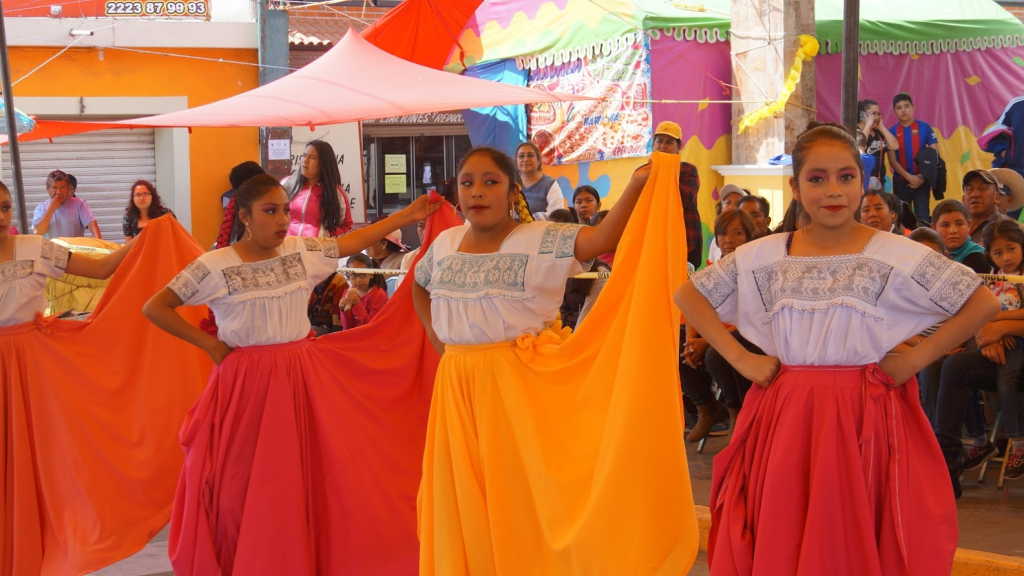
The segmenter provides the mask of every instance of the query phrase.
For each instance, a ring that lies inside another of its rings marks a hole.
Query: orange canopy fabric
[[[112,279],[93,315],[86,321],[49,319],[0,329],[0,408],[5,440],[0,449],[4,478],[0,500],[0,574],[7,576],[64,576],[88,573],[137,552],[167,523],[182,456],[176,437],[185,414],[199,396],[213,366],[205,353],[157,329],[140,313],[143,304],[185,266],[203,253],[201,248],[174,218],[159,218],[148,225]],[[206,315],[206,308],[181,311],[193,323]]]
[[[442,69],[447,62],[454,46],[458,51],[458,37],[483,0],[406,0],[396,8],[362,32],[362,36],[379,48],[397,57],[429,68]]]

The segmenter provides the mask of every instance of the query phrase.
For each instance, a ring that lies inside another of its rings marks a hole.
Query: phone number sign
[[[150,0],[146,1],[109,1],[104,3],[104,15],[108,17],[170,17],[207,18],[209,14],[209,6],[207,0],[180,1],[174,0]]]

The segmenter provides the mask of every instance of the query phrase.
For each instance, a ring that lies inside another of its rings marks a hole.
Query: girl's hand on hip
[[[741,359],[734,367],[745,378],[763,387],[767,387],[774,379],[780,368],[780,362],[778,358],[770,356],[755,354],[746,351],[745,354]]]

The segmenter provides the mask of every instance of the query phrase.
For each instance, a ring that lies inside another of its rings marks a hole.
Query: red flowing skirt
[[[892,389],[890,379],[875,365],[864,367],[785,367],[768,388],[754,386],[748,394],[730,445],[715,458],[711,498],[712,518],[708,557],[712,576],[766,574],[852,576],[950,574],[958,538],[956,507],[944,461],[929,423],[919,405],[917,380]]]
[[[362,574],[380,576],[417,573],[416,498],[420,475],[431,386],[410,389],[410,382],[428,382],[435,366],[423,366],[424,375],[413,373],[400,381],[387,377],[387,358],[367,353],[366,346],[350,351],[340,344],[347,340],[329,337],[278,345],[235,349],[213,373],[207,389],[186,417],[179,439],[186,454],[174,501],[169,548],[176,575],[305,575]],[[374,373],[373,364],[383,365]]]

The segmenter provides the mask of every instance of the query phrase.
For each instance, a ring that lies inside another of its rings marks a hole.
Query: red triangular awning
[[[468,108],[591,99],[587,97],[547,92],[462,76],[414,64],[388,54],[350,30],[337,45],[309,65],[274,82],[226,99],[186,110],[142,118],[105,123],[40,121],[34,131],[20,136],[18,141],[29,141],[107,128],[144,127],[267,127],[319,126],[406,115]]]
[[[435,69],[441,69],[447,64],[453,48],[459,51],[458,40],[463,30],[483,0],[404,0],[401,5],[391,10],[383,17],[362,32],[362,36],[379,48],[402,59]]]

